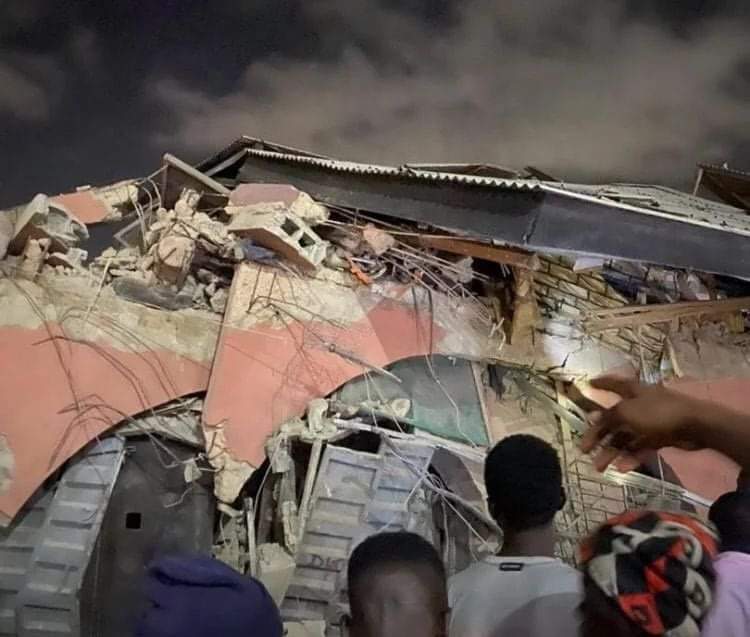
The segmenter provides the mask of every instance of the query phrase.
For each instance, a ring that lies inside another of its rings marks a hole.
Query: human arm
[[[592,425],[584,436],[581,445],[583,452],[595,451],[594,464],[601,471],[622,454],[633,454],[645,450],[673,446],[689,449],[711,448],[731,458],[746,471],[750,471],[750,416],[738,413],[722,405],[683,395],[662,385],[648,385],[614,376],[605,376],[591,381],[592,387],[619,395],[622,399],[611,408],[589,413]]]

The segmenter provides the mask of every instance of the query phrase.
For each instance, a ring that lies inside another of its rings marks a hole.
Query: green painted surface
[[[411,408],[405,419],[414,427],[451,440],[483,446],[488,445],[487,428],[483,416],[471,363],[465,360],[435,354],[429,358],[422,356],[399,361],[386,368],[402,380],[401,384],[377,372],[350,381],[335,393],[336,397],[349,404],[355,405],[367,401],[388,401],[398,398],[408,398],[411,402]]]

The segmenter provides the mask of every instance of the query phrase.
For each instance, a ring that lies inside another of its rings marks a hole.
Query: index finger
[[[580,449],[585,453],[591,452],[601,441],[608,433],[608,427],[599,421],[594,421],[582,435],[579,445]]]

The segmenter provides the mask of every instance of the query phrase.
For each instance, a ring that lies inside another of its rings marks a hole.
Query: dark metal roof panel
[[[512,179],[461,174],[436,171],[415,169],[406,165],[397,167],[344,161],[299,155],[288,153],[284,154],[271,151],[249,148],[247,154],[255,157],[271,159],[282,162],[303,164],[341,173],[409,178],[416,180],[501,188],[516,190],[539,190],[541,182],[535,179]]]

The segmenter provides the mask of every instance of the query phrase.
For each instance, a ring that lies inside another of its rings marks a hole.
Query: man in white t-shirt
[[[504,544],[499,554],[476,563],[449,580],[449,600],[451,608],[450,634],[462,637],[490,637],[506,635],[517,637],[577,637],[580,626],[578,607],[582,598],[582,579],[577,571],[554,557],[555,536],[554,516],[565,505],[565,494],[562,485],[562,472],[556,451],[546,442],[533,436],[519,434],[503,439],[489,453],[485,462],[485,478],[490,512],[504,531]]]

